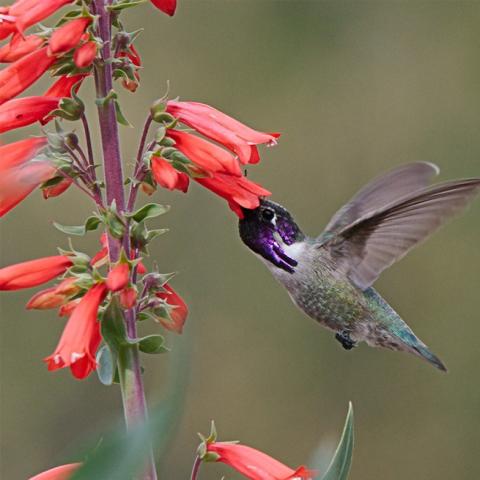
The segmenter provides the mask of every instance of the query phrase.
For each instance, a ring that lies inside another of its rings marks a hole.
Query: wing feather
[[[365,289],[372,285],[381,272],[408,253],[412,248],[427,238],[442,225],[453,216],[461,212],[480,190],[480,179],[467,179],[448,182],[419,190],[409,194],[377,211],[368,212],[362,217],[358,218],[349,225],[338,229],[334,236],[327,240],[319,243],[319,247],[329,248],[338,265],[360,289]]]
[[[422,189],[429,185],[432,178],[439,173],[439,169],[435,164],[424,162],[416,162],[400,166],[374,179],[363,188],[343,207],[334,215],[318,240],[327,239],[357,219],[379,209],[408,194]]]

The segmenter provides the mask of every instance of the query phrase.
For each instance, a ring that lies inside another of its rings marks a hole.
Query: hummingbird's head
[[[297,225],[288,211],[280,205],[268,200],[262,199],[259,206],[255,210],[243,209],[244,218],[239,221],[239,230],[242,241],[254,252],[260,255],[265,259],[274,265],[290,273],[294,273],[294,268],[298,263],[295,259],[289,258],[282,247],[304,240],[305,237]]]

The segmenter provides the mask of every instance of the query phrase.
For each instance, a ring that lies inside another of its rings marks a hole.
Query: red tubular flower
[[[244,177],[236,177],[219,173],[212,177],[200,178],[195,178],[196,181],[205,187],[228,201],[230,207],[241,219],[243,216],[242,207],[249,209],[254,209],[258,207],[260,203],[260,197],[268,196],[272,193]]]
[[[312,479],[315,473],[302,466],[294,470],[262,452],[247,446],[232,443],[216,442],[207,445],[207,451],[219,455],[218,461],[228,465],[250,480],[283,480]]]
[[[15,23],[17,18],[11,15],[8,15],[9,7],[1,7],[0,16],[0,41],[12,34],[16,29]]]
[[[128,285],[130,277],[130,266],[126,263],[120,263],[113,267],[108,274],[106,282],[107,287],[110,291],[115,292],[124,289]]]
[[[81,289],[75,284],[76,278],[72,277],[64,280],[58,285],[41,291],[35,294],[29,301],[26,306],[27,309],[49,309],[58,307],[66,303],[69,297],[76,293]]]
[[[49,42],[49,55],[58,55],[67,52],[73,48],[78,46],[86,29],[92,20],[87,17],[81,17],[64,24],[53,32]]]
[[[35,295],[31,297],[26,306],[27,309],[38,309],[42,310],[46,309],[50,309],[58,307],[65,303],[65,296],[57,294],[55,286],[36,293]]]
[[[24,262],[6,267],[0,269],[0,290],[14,290],[34,287],[40,285],[49,281],[64,273],[67,269],[73,265],[72,261],[69,256],[61,255],[56,256],[52,256]]]
[[[188,314],[188,308],[185,302],[167,283],[162,287],[167,291],[155,293],[157,297],[167,302],[167,304],[174,308],[170,313],[171,321],[160,319],[159,320],[163,327],[171,331],[181,334]]]
[[[16,24],[16,29],[22,34],[24,30],[48,17],[67,4],[73,3],[74,0],[17,0],[9,9],[9,14],[13,16],[17,17]]]
[[[31,138],[0,146],[0,173],[7,169],[20,165],[33,158],[47,143],[47,139],[44,137],[40,137],[36,138]]]
[[[101,340],[99,323],[97,319],[98,310],[107,293],[107,287],[104,283],[94,285],[84,296],[74,310],[70,317],[58,344],[53,354],[44,359],[50,371],[62,368],[69,367],[74,377],[82,379],[89,375],[97,366],[95,355]]]
[[[20,34],[14,34],[10,42],[0,48],[0,62],[5,63],[14,62],[40,48],[44,41],[39,35],[29,35],[24,37]]]
[[[47,55],[47,46],[25,56],[10,65],[0,72],[0,105],[15,97],[26,89],[31,85],[54,63],[55,59]]]
[[[38,121],[42,121],[51,112],[57,108],[60,98],[55,97],[34,96],[30,97],[25,97],[11,100],[6,102],[0,106],[0,134],[7,131],[29,125]]]
[[[40,161],[32,160],[35,156],[46,144],[46,138],[36,138],[32,139],[27,139],[0,147],[0,217],[4,215],[18,204],[38,186],[45,181],[53,177],[55,169],[48,161]]]
[[[258,163],[259,159],[258,152],[256,145],[262,144],[275,145],[279,134],[264,133],[256,131],[227,115],[206,104],[194,102],[167,101],[167,112],[178,118],[183,123],[198,131],[200,133],[223,145],[238,155],[240,162],[244,164],[254,163]]]
[[[159,9],[170,16],[174,15],[176,9],[176,5],[177,1],[175,0],[151,0],[152,4]]]
[[[56,197],[60,195],[66,191],[72,184],[73,180],[69,178],[64,178],[59,182],[54,185],[45,187],[42,190],[43,198],[46,199]]]
[[[76,470],[80,467],[81,463],[71,463],[73,464],[68,464],[50,469],[49,470],[36,475],[28,480],[68,480]]]
[[[89,41],[84,44],[75,50],[73,58],[75,65],[79,68],[85,68],[90,66],[93,62],[96,56],[97,50],[97,44],[93,41]]]
[[[71,90],[75,85],[75,94],[81,86],[82,81],[90,74],[77,74],[71,76],[65,75],[61,76],[57,81],[53,83],[51,87],[45,92],[44,97],[71,97]]]
[[[189,177],[185,173],[177,171],[168,161],[160,157],[154,156],[151,161],[151,168],[155,181],[161,186],[170,190],[178,189],[185,193],[188,189],[189,183]]]
[[[0,178],[0,218],[7,213],[23,200],[36,188],[46,181],[54,177],[56,169],[47,161],[32,161],[8,170],[1,169],[2,175]]]
[[[167,135],[175,141],[175,147],[194,163],[207,172],[220,172],[238,176],[242,175],[237,159],[230,153],[214,144],[194,135],[181,131],[170,129]]]

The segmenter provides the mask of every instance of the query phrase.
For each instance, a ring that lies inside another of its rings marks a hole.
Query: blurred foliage
[[[236,438],[292,465],[306,463],[320,441],[320,473],[326,471],[336,444],[346,402],[352,399],[356,409],[356,446],[351,478],[358,480],[419,478],[469,480],[480,477],[480,465],[475,460],[480,437],[480,388],[474,380],[478,374],[480,325],[477,308],[480,223],[480,202],[383,275],[376,287],[450,369],[446,376],[410,355],[362,347],[346,353],[329,333],[301,314],[259,261],[238,240],[236,219],[222,202],[194,184],[189,194],[159,192],[152,201],[174,206],[158,223],[172,230],[157,240],[146,263],[157,261],[162,271],[181,271],[172,284],[189,302],[191,313],[185,331],[193,340],[188,350],[191,369],[184,404],[179,401],[176,433],[161,459],[161,478],[188,478],[197,444],[196,434],[214,417],[225,438]],[[284,132],[278,147],[263,150],[263,163],[249,171],[249,177],[275,192],[272,198],[287,205],[308,234],[319,233],[333,212],[373,176],[403,162],[421,160],[436,162],[442,168],[441,179],[480,175],[480,3],[456,1],[366,1],[180,0],[177,17],[170,19],[146,5],[130,13],[129,29],[146,28],[137,43],[144,60],[141,86],[136,95],[121,92],[122,110],[136,129],[121,127],[125,166],[131,168],[140,130],[152,99],[163,95],[170,80],[171,96],[210,103],[259,129]],[[50,312],[25,312],[24,305],[33,292],[21,291],[1,295],[1,478],[20,479],[74,459],[82,440],[100,437],[121,414],[119,388],[101,386],[94,374],[85,382],[74,381],[67,372],[48,373],[41,360],[52,352],[65,322]],[[59,199],[43,201],[38,191],[1,221],[1,265],[52,254],[56,245],[67,246],[66,238],[52,227],[52,222],[78,226],[94,207],[72,189]],[[167,392],[167,371],[174,357],[169,354],[143,358],[150,403],[154,406]],[[94,253],[99,247],[97,232],[73,241],[78,247]],[[202,472],[202,480],[239,477],[220,466]],[[1,136],[4,143],[38,131],[34,128]],[[167,337],[167,345],[178,352],[188,337]],[[158,333],[155,326],[144,326],[142,335]],[[86,100],[91,88],[80,90]]]

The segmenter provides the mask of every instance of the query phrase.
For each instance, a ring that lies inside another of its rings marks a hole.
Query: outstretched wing
[[[414,162],[393,169],[374,179],[363,188],[345,205],[338,211],[334,215],[323,232],[318,239],[320,242],[324,239],[328,239],[358,219],[373,213],[410,193],[417,191],[426,187],[430,184],[432,178],[439,174],[439,169],[435,164],[424,162]]]
[[[329,248],[338,265],[359,288],[365,289],[372,285],[380,273],[402,257],[417,244],[424,240],[450,218],[461,211],[480,190],[480,179],[466,179],[440,184],[414,191],[382,207],[373,208],[343,227],[336,221],[334,230],[330,230],[329,238],[319,237],[319,248]]]

